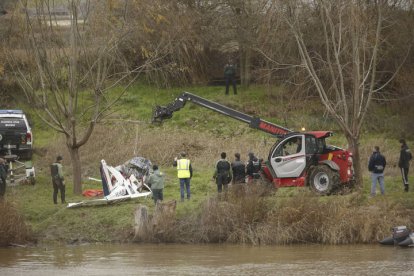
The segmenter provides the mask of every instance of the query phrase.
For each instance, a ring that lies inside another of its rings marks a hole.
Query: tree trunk
[[[362,170],[361,165],[359,149],[359,139],[357,138],[346,136],[349,146],[349,150],[352,152],[353,156],[353,162],[354,170],[356,185],[357,187],[362,188],[363,186]]]
[[[250,85],[250,79],[251,79],[250,75],[251,51],[248,47],[244,46],[241,46],[240,53],[240,73],[241,85],[247,87]]]
[[[244,78],[245,80],[244,85],[245,83],[245,87],[249,87],[250,86],[251,78],[251,69],[250,71],[251,65],[251,49],[247,47],[246,48],[244,52],[245,56],[245,65],[244,63],[245,71],[244,69],[245,74]]]
[[[244,64],[244,59],[243,50],[244,49],[240,48],[239,58],[240,70],[240,85],[243,86],[244,84],[244,69],[245,71]]]
[[[149,220],[148,213],[148,207],[144,205],[140,204],[135,210],[134,215],[135,220],[134,231],[134,236],[133,241],[137,242],[141,242],[146,240],[148,237]]]
[[[73,175],[73,193],[76,195],[81,195],[82,193],[81,173],[81,165],[79,153],[79,148],[68,147],[70,153],[72,165]]]

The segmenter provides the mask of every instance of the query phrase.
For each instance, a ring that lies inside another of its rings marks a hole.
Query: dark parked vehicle
[[[0,155],[4,155],[11,154],[17,155],[19,159],[31,159],[32,153],[33,140],[32,131],[26,116],[22,110],[0,110]]]

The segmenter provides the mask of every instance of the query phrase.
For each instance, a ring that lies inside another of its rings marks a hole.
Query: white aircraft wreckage
[[[67,208],[72,208],[86,206],[90,206],[110,204],[118,202],[142,197],[146,197],[152,194],[151,189],[144,182],[145,179],[149,174],[151,166],[151,162],[143,157],[135,157],[124,164],[116,167],[108,166],[105,160],[101,160],[100,170],[102,186],[103,188],[104,198],[97,199],[78,202],[76,203],[69,203]]]

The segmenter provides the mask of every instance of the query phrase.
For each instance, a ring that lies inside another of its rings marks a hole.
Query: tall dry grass
[[[389,236],[391,227],[404,224],[411,219],[405,210],[386,201],[381,201],[374,205],[366,206],[358,204],[360,195],[356,194],[345,197],[332,197],[324,201],[308,192],[304,192],[295,197],[281,198],[264,195],[269,193],[263,186],[256,187],[248,187],[243,193],[232,191],[221,197],[213,197],[206,200],[197,214],[189,214],[178,220],[172,226],[171,222],[165,230],[169,238],[164,240],[158,236],[158,241],[190,243],[241,243],[257,245],[308,243],[336,244],[369,243],[375,242]],[[148,240],[154,240],[153,236]]]
[[[186,132],[161,126],[157,127],[153,127],[146,124],[118,123],[120,124],[110,124],[97,126],[90,140],[85,146],[81,148],[81,159],[84,176],[90,176],[98,173],[98,164],[101,159],[105,159],[108,164],[113,165],[119,165],[135,156],[142,156],[150,159],[153,163],[157,163],[164,166],[172,164],[174,158],[182,151],[186,151],[193,164],[193,167],[212,168],[219,157],[222,151],[226,151],[232,160],[234,153],[239,152],[246,159],[249,151],[253,151],[261,157],[267,158],[268,152],[274,141],[263,142],[264,140],[240,136],[224,138],[215,136],[209,133],[201,133],[196,131]],[[58,154],[62,154],[64,158],[64,163],[70,168],[70,156],[65,146],[65,141],[63,137],[57,136],[50,139],[52,142],[48,145],[45,155],[37,160],[36,165],[42,169],[47,169],[50,163],[53,162]]]
[[[153,126],[146,123],[133,123],[126,121],[116,121],[97,126],[89,142],[80,149],[83,175],[90,176],[98,173],[98,167],[100,159],[105,159],[109,165],[119,165],[135,156],[143,156],[163,166],[170,166],[173,159],[182,151],[187,151],[194,167],[205,168],[213,167],[221,152],[225,151],[231,161],[234,157],[234,153],[240,152],[243,160],[247,160],[247,154],[251,151],[262,158],[267,159],[271,146],[276,142],[276,138],[269,137],[265,138],[259,138],[253,135],[236,134],[232,136],[224,136],[210,132],[190,131],[184,131],[163,126]],[[371,154],[373,146],[378,145],[387,159],[386,176],[397,176],[401,173],[398,168],[399,147],[397,141],[381,138],[371,138],[361,142],[360,152],[363,169]],[[60,154],[64,156],[64,163],[70,173],[70,157],[65,145],[64,137],[55,134],[48,145],[44,147],[46,151],[44,155],[36,160],[36,166],[40,169],[48,169],[49,164]],[[347,147],[340,142],[337,142],[338,146]],[[367,176],[368,171],[364,170]]]
[[[0,246],[7,246],[13,244],[23,244],[30,240],[30,231],[26,225],[23,218],[18,211],[14,203],[1,198],[0,199]]]

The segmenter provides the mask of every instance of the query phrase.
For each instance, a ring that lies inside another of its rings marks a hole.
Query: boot
[[[407,192],[409,191],[409,185],[408,184],[404,184],[404,191]]]

